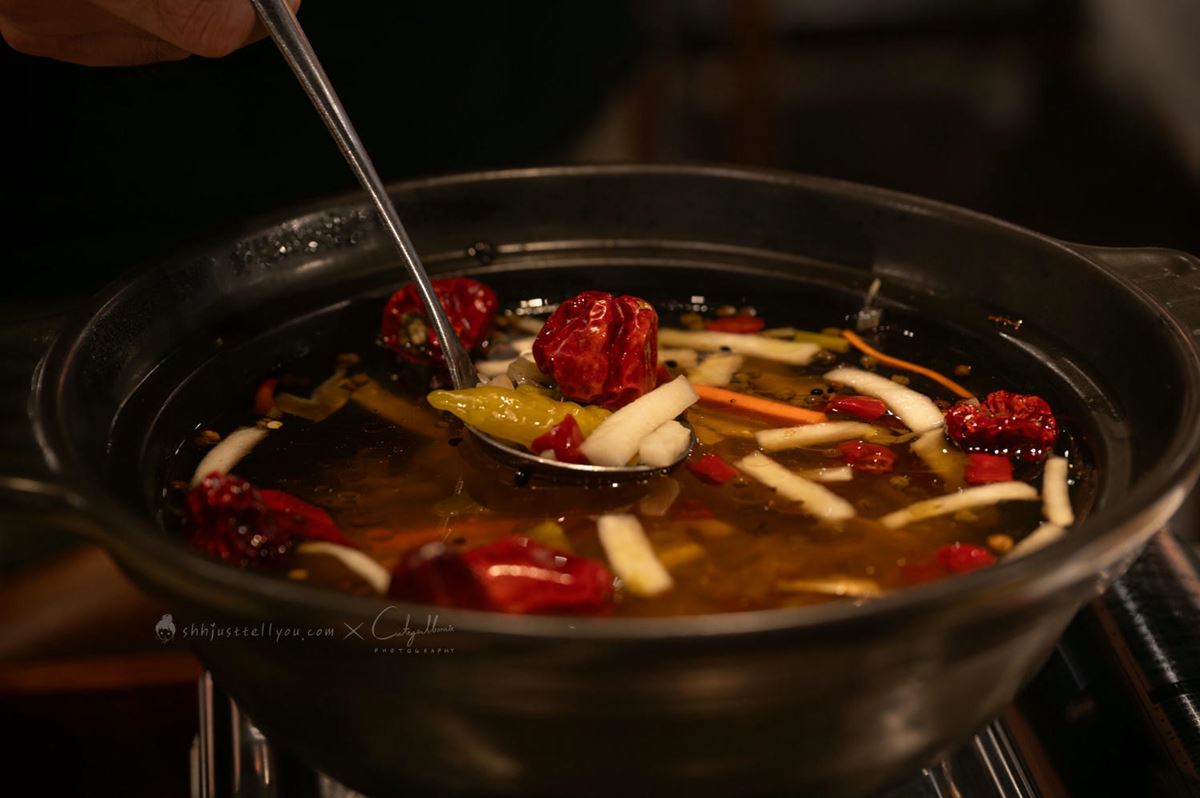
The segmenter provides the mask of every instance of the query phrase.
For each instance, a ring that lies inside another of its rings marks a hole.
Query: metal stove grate
[[[193,797],[198,798],[292,798],[293,794],[318,798],[366,798],[325,775],[307,770],[293,762],[284,764],[282,756],[231,699],[224,695],[206,672],[199,682],[200,726],[193,762]],[[1005,722],[997,719],[957,753],[923,772],[911,781],[882,793],[878,798],[1046,798],[1036,786]]]

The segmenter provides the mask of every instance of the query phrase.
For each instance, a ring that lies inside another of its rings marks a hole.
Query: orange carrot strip
[[[720,406],[725,409],[768,418],[773,420],[805,424],[822,422],[828,419],[824,413],[803,408],[784,403],[716,387],[692,384],[692,388],[700,397],[701,402]]]
[[[848,330],[842,330],[842,336],[858,349],[881,363],[892,367],[913,372],[924,376],[936,382],[962,398],[972,398],[975,394],[942,374],[926,367],[907,361],[887,355],[869,345],[856,334]]]
[[[254,398],[254,410],[257,416],[265,416],[269,414],[274,405],[274,395],[278,382],[277,378],[271,377],[263,380],[257,389]]]

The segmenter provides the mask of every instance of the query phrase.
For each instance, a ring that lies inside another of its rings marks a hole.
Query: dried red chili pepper
[[[1049,404],[1039,396],[1015,394],[1005,391],[991,392],[981,403],[967,400],[956,403],[946,413],[946,429],[949,436],[965,450],[986,452],[1013,457],[1028,462],[1037,462],[1044,460],[1057,435],[1057,423]]]
[[[966,543],[954,543],[939,548],[936,555],[939,565],[949,573],[965,573],[993,565],[996,561],[995,556],[985,548],[977,545]]]
[[[630,296],[615,296],[601,291],[585,291],[563,302],[549,318],[537,336],[533,345],[533,354],[538,367],[555,381],[565,398],[581,402],[599,404],[611,410],[621,407],[656,388],[657,343],[657,313],[646,301]]]
[[[738,476],[738,471],[720,456],[714,453],[706,453],[698,457],[689,458],[686,463],[687,468],[702,481],[710,485],[721,486]]]
[[[705,321],[704,325],[706,330],[742,334],[752,334],[760,332],[765,326],[765,321],[761,317],[742,314],[738,314]]]
[[[589,462],[585,456],[578,450],[583,441],[584,437],[578,423],[573,415],[567,414],[562,421],[534,440],[530,445],[530,450],[538,454],[548,450],[553,451],[556,459],[561,462],[584,464]]]
[[[597,614],[606,612],[611,607],[613,579],[611,572],[600,562],[553,549],[535,542],[525,536],[507,538],[467,551],[462,557],[480,581],[492,609],[508,613],[548,613]]]
[[[833,399],[827,405],[828,410],[853,416],[866,421],[875,421],[882,417],[887,411],[887,405],[882,401],[873,397],[854,395],[856,396],[840,396]]]
[[[888,447],[859,441],[849,441],[841,444],[836,448],[841,452],[843,462],[854,470],[866,473],[879,475],[892,472],[897,455]]]
[[[285,530],[294,537],[305,540],[330,542],[335,544],[354,547],[354,545],[339,529],[328,512],[287,493],[270,489],[260,489],[259,492],[264,503],[272,515],[278,528]]]
[[[979,485],[1013,480],[1013,471],[1011,461],[1006,456],[975,452],[968,454],[967,461],[964,471],[964,481],[970,485]]]
[[[426,544],[404,554],[392,574],[389,598],[466,609],[484,609],[515,614],[534,613],[600,614],[608,611],[612,601],[613,576],[602,563],[543,546],[522,535],[503,539],[460,553],[439,542]]]
[[[279,527],[259,491],[250,483],[233,475],[213,472],[190,490],[186,497],[184,529],[190,543],[210,555],[242,567],[256,567],[266,565],[287,554],[294,544],[290,529]]]
[[[943,546],[931,555],[924,555],[909,561],[901,567],[901,577],[905,584],[914,585],[927,583],[954,574],[966,573],[995,564],[996,558],[992,553],[983,547],[967,543],[956,543]]]
[[[381,344],[413,362],[442,362],[442,356],[436,333],[426,317],[415,285],[410,284],[394,293],[385,306],[380,335]],[[433,288],[455,331],[466,350],[470,351],[479,347],[491,334],[498,305],[495,293],[486,284],[471,278],[457,277],[432,280]]]
[[[287,554],[297,542],[304,540],[324,541],[347,546],[354,545],[343,535],[327,512],[286,493],[269,489],[259,490],[247,481],[233,475],[214,472],[189,491],[185,501],[184,530],[192,544],[213,556],[242,567],[254,567],[268,564]]]
[[[405,552],[392,572],[388,595],[392,599],[439,606],[481,610],[489,607],[488,598],[475,572],[465,561],[460,553],[441,542],[431,542]]]

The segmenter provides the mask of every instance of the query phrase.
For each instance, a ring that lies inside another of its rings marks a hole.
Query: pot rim
[[[1186,396],[1185,417],[1197,420],[1177,429],[1164,457],[1137,480],[1126,499],[1094,514],[1056,542],[1021,559],[946,580],[900,590],[861,604],[848,601],[801,607],[662,618],[582,618],[570,616],[516,616],[432,607],[458,631],[509,638],[580,638],[620,642],[730,637],[778,632],[842,632],[864,624],[891,623],[907,617],[966,612],[1005,601],[1030,607],[1047,595],[1097,576],[1133,553],[1180,505],[1200,471],[1200,398],[1194,389]],[[111,284],[58,334],[35,373],[29,406],[35,438],[49,467],[66,485],[69,505],[96,520],[98,539],[141,579],[169,593],[204,592],[206,605],[240,616],[251,612],[258,620],[266,612],[367,622],[391,605],[405,612],[430,613],[431,607],[349,595],[292,581],[259,576],[211,559],[164,534],[149,518],[115,502],[100,486],[84,481],[72,456],[59,402],[61,375],[71,363],[76,345],[93,319],[115,304],[145,271],[140,268]],[[1102,275],[1117,282],[1136,299],[1157,309],[1185,361],[1187,385],[1200,385],[1200,351],[1184,326],[1136,285],[1065,242],[974,211],[904,193],[840,180],[771,170],[722,165],[612,164],[608,165],[536,167],[460,173],[388,184],[389,193],[400,193],[493,181],[532,180],[547,177],[673,175],[756,182],[854,197],[913,214],[931,215],[1003,230],[1085,262]],[[349,193],[263,216],[241,226],[242,234],[338,207],[368,205],[364,194]]]

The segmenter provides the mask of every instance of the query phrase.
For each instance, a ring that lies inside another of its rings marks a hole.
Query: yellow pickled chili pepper
[[[544,520],[530,528],[526,534],[535,541],[551,548],[570,553],[574,553],[573,548],[565,534],[563,527],[554,520]]]
[[[612,412],[598,406],[586,406],[552,399],[533,386],[510,388],[489,385],[456,391],[436,390],[427,395],[427,400],[433,407],[450,412],[469,425],[495,437],[527,447],[538,437],[560,422],[569,414],[574,416],[584,436],[588,435]]]

